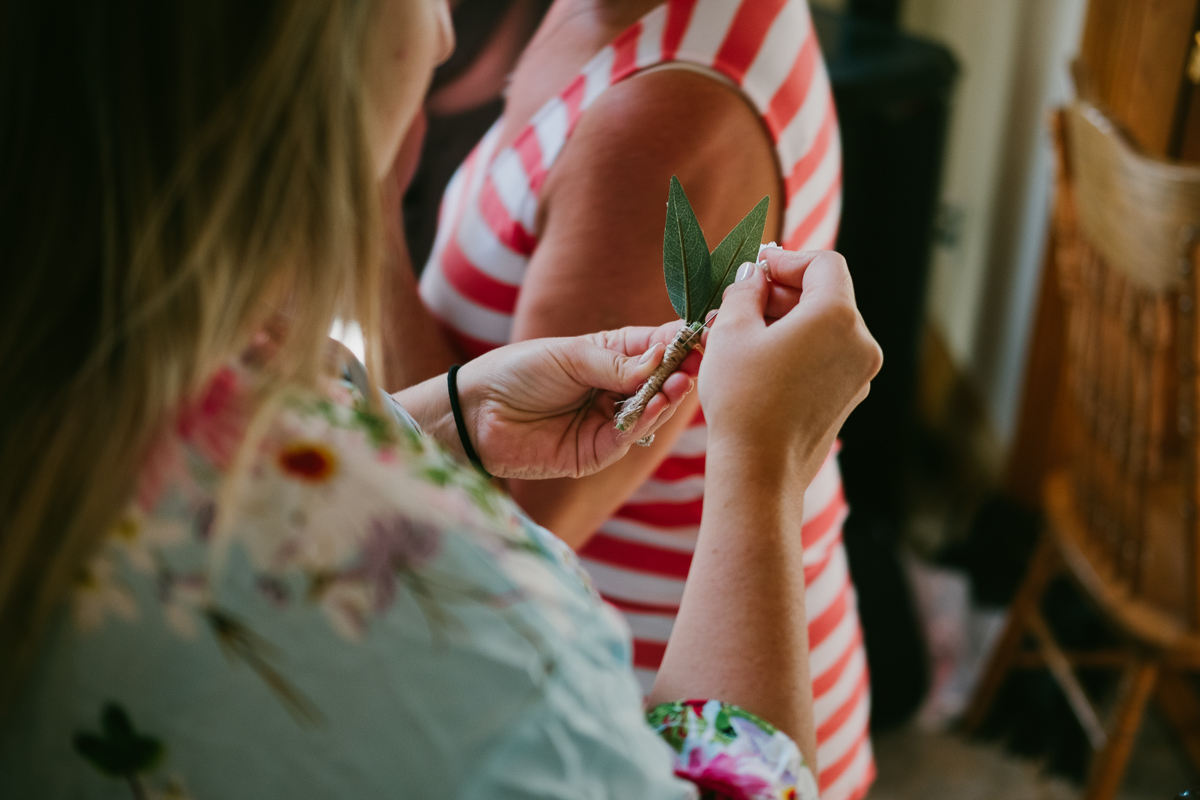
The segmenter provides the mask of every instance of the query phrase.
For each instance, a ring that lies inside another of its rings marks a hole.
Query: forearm
[[[449,397],[448,384],[446,374],[440,374],[392,395],[417,422],[425,434],[436,441],[443,447],[465,460],[465,453],[458,434]]]
[[[765,718],[796,739],[807,762],[816,771],[816,757],[800,531],[803,512],[803,487],[794,476],[794,469],[757,453],[711,441],[707,457],[705,502],[703,522],[680,609],[650,698],[652,703],[685,698],[712,698],[736,704]]]

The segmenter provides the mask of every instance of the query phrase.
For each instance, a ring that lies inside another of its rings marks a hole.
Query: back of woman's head
[[[142,455],[178,405],[270,315],[282,315],[286,332],[272,367],[279,379],[312,378],[319,370],[321,345],[333,315],[345,312],[373,325],[369,301],[377,278],[374,251],[377,204],[364,137],[359,69],[370,0],[58,0],[15,0],[0,9],[0,427],[0,685],[7,686],[87,557],[129,496]]]

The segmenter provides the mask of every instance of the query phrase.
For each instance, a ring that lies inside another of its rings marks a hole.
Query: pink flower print
[[[707,761],[702,747],[696,747],[690,751],[686,767],[676,769],[676,774],[694,783],[702,790],[702,794],[712,793],[719,797],[724,797],[750,800],[753,798],[770,797],[774,789],[771,782],[740,767],[739,759],[725,752],[719,752]]]
[[[360,551],[359,565],[343,574],[343,578],[363,580],[374,587],[374,611],[381,612],[394,602],[396,591],[396,573],[419,568],[433,560],[440,550],[440,532],[431,525],[414,522],[403,515],[374,520]]]
[[[231,367],[223,367],[214,374],[202,391],[198,399],[184,404],[176,418],[176,433],[220,470],[228,469],[245,435],[247,410],[243,399],[239,378]]]

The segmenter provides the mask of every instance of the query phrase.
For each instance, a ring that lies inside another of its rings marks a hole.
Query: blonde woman
[[[612,399],[630,393],[655,366],[670,325],[507,346],[389,399],[324,339],[335,315],[358,319],[373,357],[380,291],[379,181],[388,173],[435,64],[450,48],[445,0],[204,0],[46,3],[22,0],[0,14],[0,594],[0,797],[183,797],[815,797],[800,545],[791,532],[803,513],[803,495],[848,411],[864,396],[881,357],[856,311],[845,265],[832,254],[768,253],[769,274],[745,264],[708,339],[702,365],[672,379],[637,429],[618,437],[611,425]],[[689,587],[646,714],[630,666],[630,635],[597,596],[565,544],[531,523],[482,475],[540,478],[590,474],[612,463],[676,411],[694,382],[709,423],[710,488]]]

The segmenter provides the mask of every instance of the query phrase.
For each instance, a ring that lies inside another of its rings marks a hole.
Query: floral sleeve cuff
[[[740,708],[714,700],[689,700],[660,704],[646,713],[649,724],[671,747],[675,754],[675,773],[697,785],[703,798],[728,798],[735,800],[817,800],[818,789],[812,773],[806,765],[795,742],[768,722]]]

